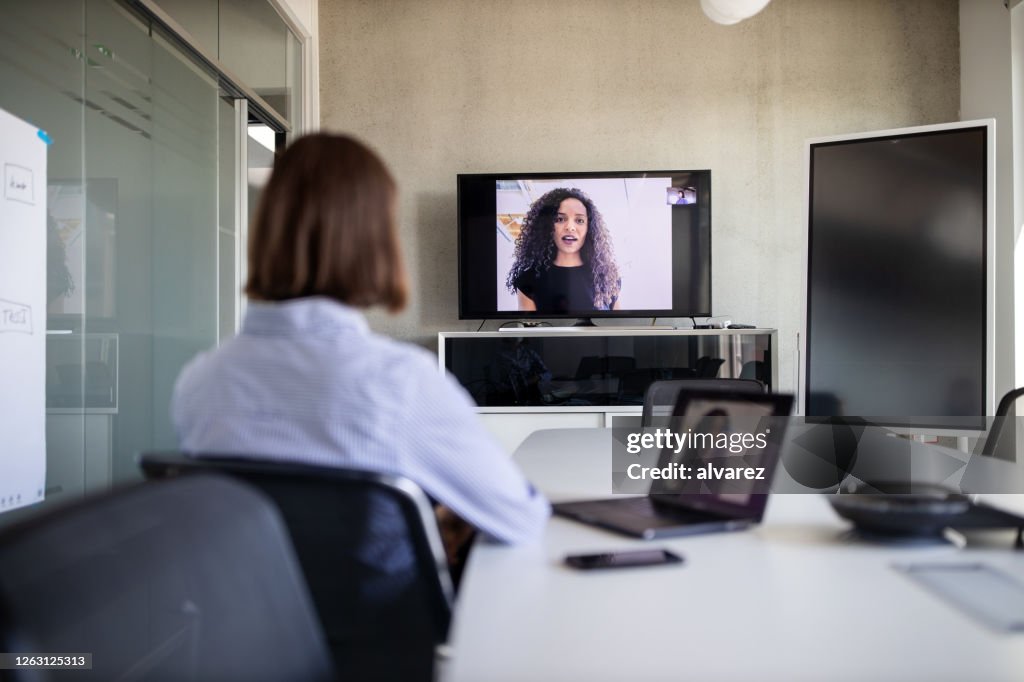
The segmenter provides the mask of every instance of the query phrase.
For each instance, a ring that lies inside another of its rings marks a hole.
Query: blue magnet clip
[[[48,145],[52,144],[52,140],[50,137],[45,131],[40,129],[37,132],[38,137],[46,144]]]

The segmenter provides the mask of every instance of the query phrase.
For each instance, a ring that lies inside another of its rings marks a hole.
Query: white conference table
[[[764,523],[753,530],[649,542],[632,539],[553,517],[541,542],[533,546],[507,547],[478,542],[471,554],[458,598],[450,641],[453,653],[443,675],[450,682],[553,680],[597,682],[603,680],[909,680],[1024,680],[1024,633],[1001,634],[962,613],[893,568],[894,564],[981,561],[1024,580],[1024,552],[1011,551],[1009,541],[983,549],[959,549],[951,545],[904,548],[878,546],[853,539],[822,495],[792,494],[771,496]],[[513,455],[528,477],[553,501],[609,496],[611,481],[611,429],[558,429],[534,432]],[[564,555],[653,546],[666,547],[686,557],[684,566],[578,571],[563,565]]]

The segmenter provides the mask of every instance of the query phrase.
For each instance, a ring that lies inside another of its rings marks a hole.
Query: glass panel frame
[[[47,150],[47,178],[62,178],[62,188],[73,191],[67,207],[83,214],[86,200],[84,138],[86,52],[84,4],[10,3],[0,29],[0,107],[48,133],[52,141]],[[74,405],[85,403],[85,344],[77,328],[72,328],[61,314],[50,314],[50,309],[60,310],[68,297],[86,289],[83,283],[71,280],[71,271],[85,271],[85,250],[76,251],[69,257],[66,241],[77,226],[65,225],[65,234],[52,215],[47,220],[47,336],[47,398],[55,384]],[[45,416],[47,474],[43,502],[0,514],[0,527],[15,522],[42,509],[84,494],[86,487],[86,413],[80,408],[68,411],[48,405]],[[80,368],[66,368],[60,378],[51,364],[58,344],[63,344],[67,362]],[[47,185],[47,196],[53,190]]]
[[[250,123],[263,123],[272,130],[274,152],[260,163],[267,169],[292,128],[254,95],[255,107],[244,97],[246,87],[174,32],[150,0],[43,0],[12,5],[0,30],[0,106],[48,132],[54,141],[48,152],[51,257],[47,272],[52,294],[47,323],[47,483],[44,503],[0,515],[0,526],[115,483],[139,478],[135,456],[142,450],[177,447],[168,412],[171,393],[180,368],[195,354],[235,334],[243,312],[249,208],[248,175],[247,133]],[[284,61],[291,115],[301,119],[304,43],[286,23]]]

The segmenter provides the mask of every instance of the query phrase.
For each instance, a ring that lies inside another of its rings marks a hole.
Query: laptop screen
[[[658,467],[677,465],[687,466],[688,478],[657,480],[649,492],[656,503],[714,512],[737,518],[760,518],[766,503],[792,404],[792,396],[706,391],[682,391],[667,426],[676,434],[676,446],[662,449]]]

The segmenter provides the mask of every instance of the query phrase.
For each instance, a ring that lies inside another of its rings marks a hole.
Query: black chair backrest
[[[725,362],[723,358],[717,358],[709,356],[703,356],[697,359],[694,369],[696,378],[716,378],[719,372],[721,367]]]
[[[746,393],[765,393],[765,385],[756,380],[748,379],[716,378],[712,379],[689,379],[658,381],[652,383],[648,388],[645,394],[641,421],[642,427],[648,427],[652,425],[654,417],[671,415],[681,392],[688,390],[716,390]]]
[[[0,533],[0,651],[11,653],[92,653],[91,671],[0,671],[0,679],[19,680],[232,680],[333,679],[330,656],[286,530],[274,505],[256,490],[222,476],[198,476],[186,480],[140,484],[44,513]]]
[[[1024,387],[1013,389],[1003,396],[998,404],[992,425],[985,439],[981,454],[1011,461],[1016,461],[1016,428],[1017,423],[1015,405],[1016,401],[1024,395]]]
[[[179,453],[153,453],[142,456],[141,467],[148,478],[214,470],[235,476],[261,489],[276,502],[287,525],[341,679],[378,679],[431,680],[437,645],[446,642],[454,593],[432,505],[421,489],[408,479],[369,472],[250,458],[184,456]]]

